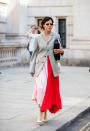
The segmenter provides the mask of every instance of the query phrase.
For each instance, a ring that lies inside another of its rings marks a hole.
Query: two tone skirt
[[[34,89],[33,93],[32,98],[33,101],[40,105],[41,109],[40,107],[40,111],[43,111],[48,110],[52,113],[56,113],[58,110],[62,109],[62,105],[61,100],[59,88],[59,75],[58,77],[54,77],[52,70],[51,64],[50,61],[49,56],[47,56],[47,59],[43,66],[43,67],[38,77],[36,77],[36,80]]]

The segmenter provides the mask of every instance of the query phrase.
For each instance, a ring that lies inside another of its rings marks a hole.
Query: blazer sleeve
[[[62,47],[61,39],[60,34],[57,34],[57,38],[59,39],[60,43],[60,47]]]
[[[36,37],[33,44],[33,53],[31,58],[30,59],[30,73],[35,73],[35,71],[36,59],[38,51],[38,37]]]

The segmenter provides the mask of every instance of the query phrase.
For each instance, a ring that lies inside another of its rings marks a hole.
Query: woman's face
[[[45,31],[51,32],[53,25],[52,20],[50,20],[46,22],[43,26]]]

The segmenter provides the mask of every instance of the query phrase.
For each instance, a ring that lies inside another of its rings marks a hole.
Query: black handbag
[[[54,44],[54,49],[59,49],[61,45],[60,40],[59,39],[55,39]],[[59,60],[60,60],[60,55],[63,55],[64,53],[59,54],[61,53],[57,54],[54,54],[54,57],[56,61]]]

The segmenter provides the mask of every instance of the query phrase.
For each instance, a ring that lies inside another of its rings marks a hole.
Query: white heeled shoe
[[[43,122],[47,122],[47,111],[44,111],[42,114],[42,120]]]
[[[43,112],[39,111],[38,118],[37,119],[37,123],[38,125],[42,125],[43,123],[42,119],[43,115]]]

